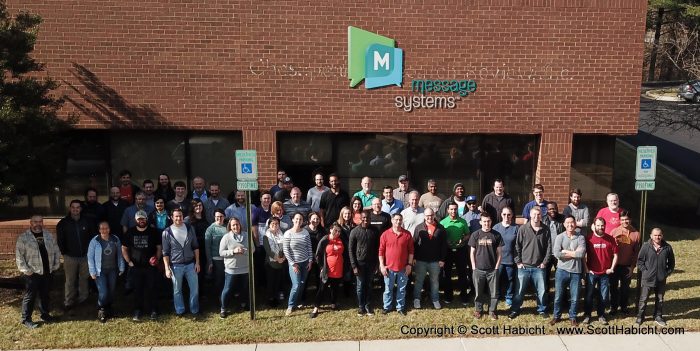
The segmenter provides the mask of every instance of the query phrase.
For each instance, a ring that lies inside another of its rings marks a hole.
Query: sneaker
[[[366,307],[366,315],[369,316],[374,316],[375,313],[374,312],[373,308],[369,307]]]
[[[401,308],[398,312],[400,315],[404,316],[408,315],[407,314],[406,310],[402,309]]]
[[[227,314],[226,311],[221,311],[219,317],[220,315],[220,319],[224,319],[227,318]]]
[[[285,316],[291,316],[292,312],[292,308],[290,307],[289,306],[285,312]]]
[[[21,324],[30,329],[36,329],[38,326],[39,325],[30,320],[25,320],[24,322],[23,320]]]
[[[419,309],[421,308],[421,304],[420,299],[414,299],[413,301],[413,305],[414,309]]]
[[[441,303],[440,305],[439,301],[434,301],[433,303],[434,309],[439,310],[442,308]]]
[[[140,311],[135,311],[133,316],[131,321],[138,322],[141,320],[141,315]]]
[[[482,315],[483,314],[479,311],[475,311],[473,315],[475,319],[480,319]]]
[[[98,312],[98,319],[101,323],[105,323],[107,319],[106,317],[106,313],[104,309],[99,309]]]
[[[539,316],[544,319],[547,320],[545,319],[549,319],[549,317],[548,313],[544,312],[540,313],[539,312]]]
[[[637,319],[636,317],[635,323],[637,326],[641,326],[643,322],[643,318],[639,317]]]
[[[498,320],[498,317],[496,313],[494,312],[490,312],[489,315],[490,319],[494,321]]]
[[[600,316],[598,319],[599,322],[604,325],[608,325],[608,322],[605,316]]]
[[[45,314],[41,315],[40,319],[46,323],[51,323],[58,322],[59,320],[59,318],[51,315],[47,313],[48,314]]]
[[[555,317],[553,318],[549,321],[549,325],[552,326],[553,326],[559,322],[560,320],[561,319]]]
[[[513,311],[509,313],[508,318],[512,320],[516,318],[517,318],[518,314],[518,313]]]
[[[666,321],[660,316],[657,316],[654,321],[655,321],[656,324],[662,327],[666,327],[667,325]]]
[[[365,315],[365,309],[360,307],[359,307],[357,311],[357,315],[360,316],[360,317]]]
[[[452,303],[452,300],[450,299],[444,299],[444,301],[443,299],[444,303],[448,305]]]
[[[309,317],[312,319],[316,318],[318,315],[318,310],[319,309],[315,308],[310,312]]]
[[[154,321],[158,319],[158,313],[154,311],[150,315],[150,320]]]
[[[590,316],[588,316],[586,315],[582,321],[583,324],[590,324]]]

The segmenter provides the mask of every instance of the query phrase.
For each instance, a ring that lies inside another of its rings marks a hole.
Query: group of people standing
[[[85,201],[72,200],[68,215],[58,223],[56,239],[43,228],[42,216],[31,216],[30,229],[17,239],[16,262],[27,283],[22,309],[22,323],[29,328],[37,327],[31,317],[36,297],[40,298],[41,319],[49,323],[55,319],[49,312],[49,292],[52,273],[59,269],[62,254],[65,274],[65,310],[88,299],[88,278],[94,280],[98,291],[98,319],[104,322],[113,315],[112,306],[118,277],[124,275],[125,286],[133,295],[133,321],[139,321],[144,313],[158,319],[160,293],[171,285],[175,315],[200,314],[199,295],[204,279],[213,283],[209,288],[219,299],[221,319],[231,314],[231,298],[236,299],[233,309],[248,310],[249,255],[253,256],[256,286],[265,286],[268,304],[273,308],[286,299],[286,316],[303,306],[308,281],[315,283],[316,292],[309,318],[318,317],[325,295],[330,295],[330,309],[339,309],[338,298],[342,287],[346,293],[356,290],[358,316],[374,315],[372,292],[375,286],[383,288],[382,313],[408,314],[407,293],[412,295],[414,309],[420,309],[427,298],[436,310],[453,303],[456,289],[462,304],[474,303],[474,318],[498,319],[497,305],[502,298],[509,307],[508,318],[517,318],[530,282],[536,288],[537,312],[553,325],[560,321],[567,294],[569,323],[578,325],[578,300],[585,295],[583,322],[590,323],[595,299],[598,321],[606,325],[608,314],[629,313],[630,285],[635,267],[640,275],[641,288],[636,323],[642,324],[649,293],[655,291],[654,321],[665,326],[662,313],[665,282],[675,265],[673,251],[659,228],[652,229],[650,241],[641,244],[640,234],[632,227],[629,213],[619,207],[617,194],[607,194],[607,205],[590,221],[588,208],[581,202],[581,190],[574,189],[562,214],[555,203],[544,199],[544,187],[537,183],[533,188],[534,200],[524,205],[522,218],[515,219],[513,199],[506,193],[503,180],[495,179],[493,190],[479,204],[475,195],[466,195],[463,183],[454,184],[452,196],[444,198],[437,193],[436,181],[429,180],[424,194],[410,189],[407,176],[400,176],[397,187],[385,186],[380,199],[372,190],[372,178],[363,177],[360,190],[351,196],[341,188],[339,176],[331,174],[325,187],[323,174],[314,174],[315,186],[308,190],[306,200],[281,169],[275,186],[260,193],[260,205],[247,204],[243,192],[233,192],[228,199],[221,196],[218,183],[210,183],[207,191],[204,179],[196,176],[191,194],[183,182],[176,182],[174,190],[167,175],[160,174],[157,189],[151,181],[144,182],[144,192],[131,183],[129,171],[122,172],[119,184],[111,189],[109,201],[96,205],[97,191],[89,188]],[[554,285],[553,318],[549,319],[547,298],[552,269]],[[247,223],[246,210],[251,205],[251,224]],[[185,305],[185,282],[190,300]],[[253,242],[249,242],[247,230],[251,230]],[[581,294],[581,282],[585,282],[585,294]]]

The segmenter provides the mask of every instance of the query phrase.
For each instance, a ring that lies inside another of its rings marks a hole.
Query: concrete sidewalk
[[[473,338],[434,338],[412,339],[355,341],[261,344],[217,345],[168,346],[150,347],[124,348],[72,349],[72,351],[83,350],[105,351],[114,350],[155,351],[300,351],[381,351],[398,350],[407,351],[411,350],[450,351],[494,350],[521,351],[594,351],[598,350],[621,351],[683,351],[695,349],[700,343],[700,333],[687,333],[679,335],[589,335],[569,336],[561,335]]]

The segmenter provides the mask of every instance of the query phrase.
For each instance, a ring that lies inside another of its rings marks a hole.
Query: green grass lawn
[[[19,325],[20,291],[0,289],[0,349],[66,348],[77,347],[132,346],[313,341],[404,338],[400,331],[403,325],[428,327],[433,326],[483,326],[504,325],[525,326],[546,325],[546,321],[535,315],[533,298],[529,297],[525,302],[523,315],[511,322],[504,315],[505,304],[500,304],[501,318],[496,322],[485,319],[475,321],[472,316],[473,306],[464,307],[457,301],[439,311],[431,309],[410,310],[408,316],[403,317],[394,312],[387,316],[359,317],[355,315],[355,297],[341,299],[343,310],[332,312],[323,311],[315,320],[308,319],[309,308],[294,313],[291,317],[285,317],[283,308],[259,310],[256,321],[250,321],[248,313],[237,313],[224,320],[219,319],[216,298],[210,297],[202,303],[204,317],[200,320],[174,317],[172,303],[164,302],[160,306],[165,313],[159,321],[134,323],[130,320],[131,298],[121,298],[116,307],[125,313],[103,325],[96,320],[95,296],[68,316],[56,311],[64,319],[60,323],[43,326],[35,330],[29,330]],[[671,327],[684,327],[688,331],[700,331],[700,232],[695,214],[700,190],[680,177],[659,166],[656,191],[649,194],[649,220],[646,237],[652,225],[661,227],[675,250],[677,261],[677,272],[670,277],[666,296],[665,313]],[[615,163],[616,170],[615,189],[620,193],[623,206],[638,212],[639,194],[633,191],[634,152],[618,142]],[[60,296],[62,277],[55,279],[54,306],[59,306],[62,300]],[[14,260],[0,261],[0,271],[5,275],[13,270]],[[633,317],[617,317],[610,324],[631,325]],[[381,299],[379,292],[375,290],[374,305],[379,306]],[[314,291],[309,291],[306,301],[312,301]],[[554,328],[547,326],[545,332],[554,333]]]

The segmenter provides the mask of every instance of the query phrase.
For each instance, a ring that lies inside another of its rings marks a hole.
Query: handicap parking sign
[[[644,169],[651,169],[652,165],[652,159],[648,158],[646,159],[642,159],[641,162],[641,168]]]

